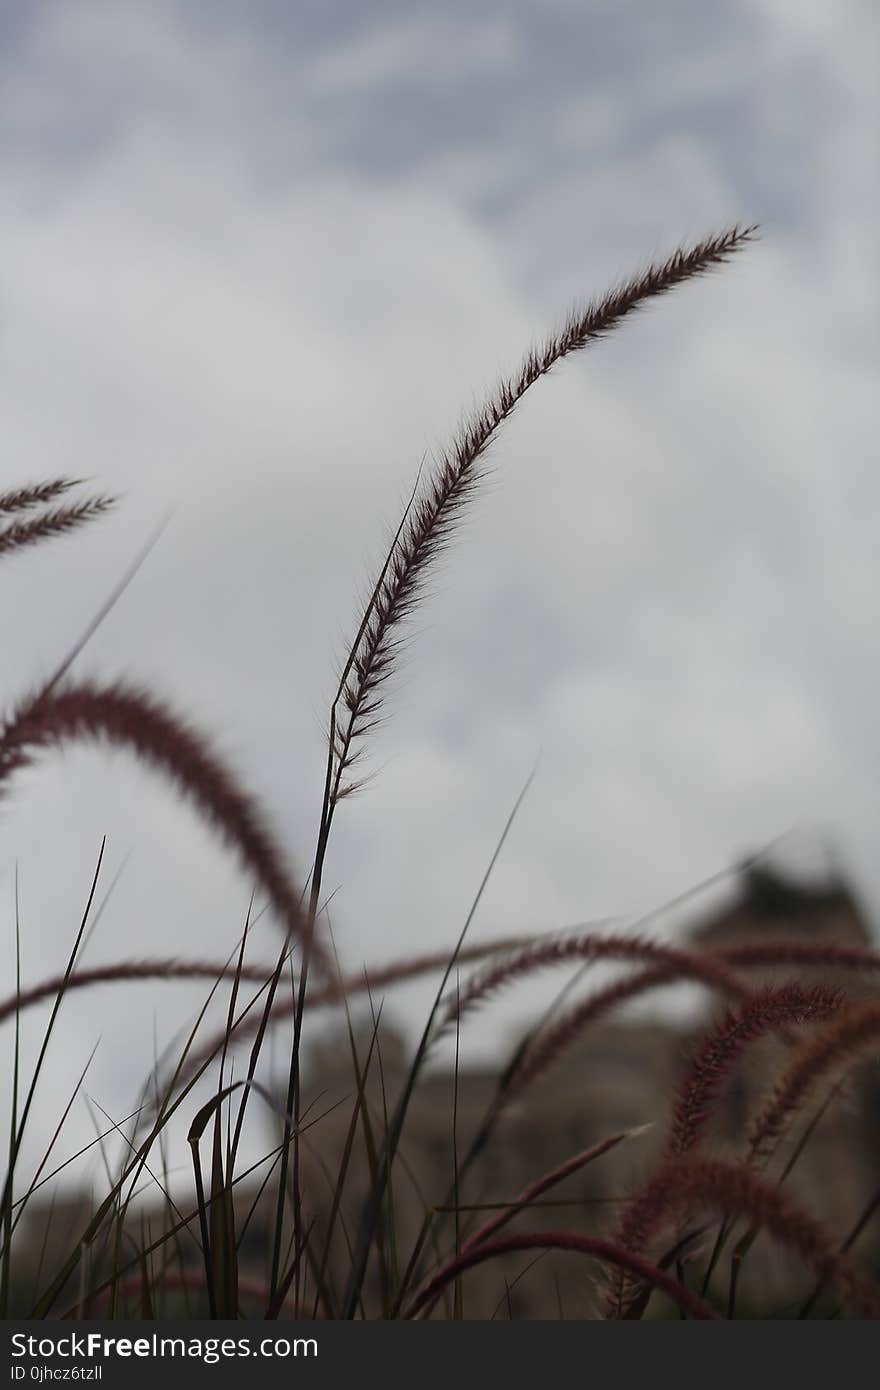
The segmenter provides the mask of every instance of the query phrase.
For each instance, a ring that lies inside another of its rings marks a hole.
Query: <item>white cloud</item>
[[[347,100],[362,89],[400,90],[414,87],[422,91],[467,82],[476,82],[515,71],[522,61],[521,47],[515,26],[508,19],[497,16],[483,18],[424,9],[361,33],[332,47],[311,64],[311,79],[319,89],[341,92]]]

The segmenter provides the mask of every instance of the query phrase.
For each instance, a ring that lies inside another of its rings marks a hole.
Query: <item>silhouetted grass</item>
[[[256,964],[245,957],[253,916],[227,960],[131,959],[85,968],[78,958],[94,917],[100,859],[68,965],[51,980],[16,987],[0,1003],[0,1021],[14,1021],[8,1167],[0,1200],[0,1309],[45,1316],[467,1317],[469,1270],[518,1254],[564,1252],[585,1264],[612,1317],[643,1316],[658,1291],[687,1317],[716,1317],[710,1281],[737,1220],[748,1226],[734,1253],[738,1270],[761,1229],[802,1262],[816,1282],[800,1311],[812,1313],[822,1294],[858,1316],[878,1316],[880,1287],[852,1250],[880,1203],[875,1193],[845,1233],[834,1235],[781,1186],[810,1142],[829,1093],[880,1038],[880,1005],[799,977],[821,967],[869,986],[880,965],[876,951],[799,938],[680,948],[630,930],[587,927],[471,946],[467,933],[522,797],[512,811],[454,946],[352,973],[336,959],[322,911],[322,882],[336,814],[364,779],[352,774],[383,708],[407,625],[486,468],[488,449],[525,394],[566,357],[595,344],[645,304],[720,266],[754,237],[754,228],[732,229],[658,263],[571,315],[470,418],[416,486],[361,617],[329,711],[327,757],[314,852],[306,884],[296,879],[261,807],[191,725],[148,690],[69,677],[70,666],[125,584],[118,589],[48,683],[15,706],[0,728],[0,793],[36,755],[69,743],[104,742],[125,748],[150,767],[214,829],[267,901],[282,929],[276,960]],[[500,1121],[531,1103],[540,1083],[613,1011],[650,991],[685,979],[726,1000],[726,1010],[695,1044],[668,1101],[666,1139],[636,1185],[620,1189],[589,1217],[596,1229],[522,1229],[500,1236],[501,1228],[534,1220],[582,1171],[646,1132],[641,1126],[603,1136],[533,1174],[515,1195],[498,1188],[474,1203],[463,1198],[477,1162],[511,1142]],[[86,1073],[84,1069],[34,1174],[19,1175],[23,1138],[48,1049],[68,992],[145,980],[210,980],[211,990],[181,1046],[155,1061],[136,1106],[123,1122],[97,1114],[94,1142],[50,1170],[50,1159]],[[609,961],[628,971],[564,1009],[561,1001],[525,1033],[468,1138],[460,1136],[458,1046],[462,1029],[505,991],[550,969],[574,971]],[[108,512],[111,498],[67,499],[78,481],[58,478],[0,492],[0,558],[76,529]],[[426,1191],[407,1153],[412,1111],[434,1047],[453,1031],[456,1043],[446,1191]],[[104,1193],[59,1254],[47,1232],[28,1284],[21,1223],[41,1192],[96,1147],[104,1159]],[[342,1014],[351,1066],[350,1093],[321,1107],[303,1105],[302,1017],[317,1010]],[[378,994],[430,973],[441,976],[420,1040],[394,1090],[383,1048]],[[769,1036],[775,1037],[776,1075],[722,1158],[711,1154],[719,1098]],[[253,1098],[278,1129],[278,1141],[261,1161],[241,1171],[240,1146]],[[178,1113],[188,1118],[193,1194],[184,1202],[173,1196],[169,1122]],[[30,1081],[21,1075],[21,1012],[51,999],[50,1016]],[[292,1031],[284,1088],[264,1072],[264,1046],[286,1023]],[[805,1106],[821,1101],[781,1176],[771,1176],[771,1159]],[[204,1039],[209,1006],[227,990],[224,1028]],[[414,1238],[400,1218],[406,1191],[422,1213]],[[351,1007],[360,994],[370,1003],[371,1027],[363,1039]],[[248,1242],[266,1226],[263,1272],[256,1275]],[[342,1106],[341,1147],[328,1146],[326,1121]],[[134,1210],[143,1187],[160,1195],[159,1208]],[[720,1219],[707,1265],[698,1244]],[[114,1164],[105,1145],[122,1140],[122,1158]],[[197,1104],[196,1086],[210,1081],[210,1098]],[[725,1311],[735,1313],[735,1278]],[[791,978],[764,978],[784,966]]]

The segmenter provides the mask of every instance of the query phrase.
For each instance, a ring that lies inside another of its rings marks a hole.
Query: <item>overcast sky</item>
[[[82,534],[2,561],[3,697],[8,707],[58,660],[166,512],[172,519],[142,572],[77,664],[80,674],[135,678],[186,711],[262,800],[301,878],[314,845],[328,698],[359,607],[422,458],[443,445],[466,410],[570,309],[650,259],[734,221],[762,223],[763,239],[717,275],[679,291],[537,387],[493,449],[493,474],[429,590],[373,752],[374,784],[341,810],[326,875],[339,951],[349,967],[453,942],[514,799],[539,755],[538,773],[473,926],[477,938],[647,911],[787,831],[796,845],[830,847],[875,913],[880,905],[880,587],[875,576],[880,497],[876,458],[878,17],[871,0],[741,0],[725,5],[522,0],[518,3],[95,3],[4,6],[0,82],[0,323],[1,487],[71,473],[121,497],[117,512]],[[131,856],[87,953],[91,963],[142,955],[226,956],[240,932],[252,885],[163,784],[122,755],[76,749],[18,778],[0,818],[0,910],[7,963],[14,959],[14,868],[19,870],[25,981],[60,969],[79,919],[102,835],[109,835],[104,885]],[[94,991],[68,1003],[37,1123],[45,1126],[101,1033],[87,1089],[116,1116],[124,1113],[153,1052],[193,1013],[204,991],[169,985]],[[466,1036],[463,1055],[480,1056],[524,1014],[519,994]],[[422,989],[394,1006],[414,1026],[429,997]],[[269,960],[279,938],[266,917],[252,954]],[[89,1129],[85,1115],[72,1119],[69,1144]]]

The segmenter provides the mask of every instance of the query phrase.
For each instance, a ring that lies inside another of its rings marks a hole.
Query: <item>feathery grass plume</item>
[[[40,693],[24,701],[0,731],[0,795],[12,773],[32,763],[34,751],[73,742],[102,740],[125,747],[169,778],[240,857],[269,898],[292,940],[306,940],[307,928],[296,889],[288,873],[283,854],[264,822],[256,804],[239,786],[232,774],[221,764],[198,733],[147,694],[119,683],[103,687],[83,681]],[[323,951],[317,952],[320,964],[332,979]]]
[[[785,941],[767,941],[699,951],[699,957],[720,962],[735,971],[777,966],[827,967],[870,973],[880,971],[880,952],[869,948],[847,947],[811,942]],[[649,990],[674,982],[681,972],[675,967],[651,966],[644,971],[616,982],[576,1006],[550,1029],[541,1034],[523,1057],[521,1064],[527,1073],[542,1071],[552,1065],[564,1049],[576,1040],[579,1028],[589,1026],[598,1015]]]
[[[829,1072],[836,1075],[847,1070],[868,1050],[880,1051],[880,1004],[874,1002],[849,1006],[800,1047],[752,1125],[749,1146],[748,1162],[766,1164],[791,1122]]]
[[[693,1150],[699,1145],[710,1117],[713,1104],[747,1047],[770,1033],[793,1026],[825,1019],[841,1006],[841,991],[819,986],[805,989],[794,981],[780,987],[761,990],[737,1008],[728,1010],[723,1018],[705,1035],[693,1056],[676,1094],[666,1152],[670,1158]]]
[[[59,478],[6,491],[0,495],[0,513],[7,513],[25,510],[38,505],[44,505],[76,486],[80,485],[83,480],[75,479]]]
[[[398,630],[417,605],[427,574],[449,540],[457,520],[483,474],[483,460],[491,441],[527,391],[567,355],[581,350],[610,333],[641,305],[722,264],[756,235],[756,227],[734,228],[706,239],[687,250],[679,249],[663,263],[655,264],[570,316],[566,324],[540,347],[529,350],[517,376],[503,380],[480,410],[468,421],[438,461],[425,490],[415,498],[402,523],[372,595],[343,676],[338,697],[347,712],[342,727],[336,723],[336,703],[331,718],[330,740],[333,760],[331,806],[345,793],[343,778],[357,755],[353,745],[373,726],[382,702],[382,687],[393,670],[399,646]]]
[[[767,1183],[744,1165],[721,1161],[679,1156],[658,1169],[628,1209],[612,1242],[626,1249],[643,1253],[677,1217],[689,1217],[696,1208],[707,1208],[729,1217],[744,1216],[795,1255],[814,1273],[832,1286],[845,1305],[861,1316],[872,1318],[880,1317],[880,1285],[861,1271],[849,1258],[838,1251],[833,1237],[819,1222],[788,1198],[778,1186]],[[613,1275],[608,1297],[609,1317],[626,1317],[632,1290],[621,1265]]]
[[[55,995],[60,987],[64,986],[65,992],[98,984],[131,982],[145,980],[235,979],[237,975],[248,982],[264,984],[271,976],[275,966],[242,965],[240,971],[228,962],[188,961],[175,958],[154,958],[112,963],[76,970],[67,978],[61,975],[50,978],[0,1001],[0,1024],[19,1010],[24,1011]]]
[[[422,975],[446,969],[449,965],[451,953],[448,949],[425,953],[418,956],[391,961],[382,966],[365,968],[341,977],[336,985],[324,986],[308,995],[310,1007],[341,1002],[344,997],[408,982]],[[504,936],[471,945],[462,945],[455,954],[455,965],[478,962],[497,955],[514,951],[530,939],[519,936]]]
[[[732,967],[740,969],[782,965],[807,968],[824,967],[870,973],[880,971],[880,951],[864,947],[851,947],[819,942],[793,940],[747,942],[740,945],[712,948],[709,954],[723,960]]]
[[[739,997],[747,992],[734,973],[722,962],[703,953],[673,947],[641,937],[621,934],[598,934],[592,931],[585,933],[567,933],[529,944],[471,979],[462,989],[459,997],[450,1001],[439,1023],[439,1029],[445,1029],[510,983],[531,976],[540,970],[576,962],[611,960],[658,964],[676,976],[703,981]]]
[[[436,1300],[446,1286],[468,1269],[496,1257],[529,1250],[563,1250],[590,1256],[662,1291],[685,1312],[698,1319],[715,1319],[718,1315],[696,1294],[657,1266],[635,1252],[608,1240],[565,1232],[537,1232],[496,1239],[465,1250],[446,1264],[424,1287],[404,1314],[405,1318],[414,1319]]]
[[[15,521],[0,529],[0,557],[11,552],[67,532],[76,528],[106,512],[113,504],[113,499],[105,496],[97,496],[72,505],[55,507],[35,517],[22,521]]]

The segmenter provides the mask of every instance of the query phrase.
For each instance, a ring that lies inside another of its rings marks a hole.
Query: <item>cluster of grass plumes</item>
[[[103,495],[89,497],[77,502],[57,501],[80,484],[78,480],[61,478],[8,490],[0,495],[0,557],[74,530],[108,511],[113,506],[113,499]]]
[[[511,1259],[565,1254],[588,1270],[593,1292],[581,1315],[601,1311],[627,1319],[669,1306],[694,1319],[720,1316],[715,1284],[737,1222],[747,1227],[733,1254],[739,1270],[760,1229],[803,1264],[814,1281],[807,1312],[824,1292],[845,1312],[877,1317],[880,1290],[851,1249],[880,1203],[875,1194],[847,1234],[833,1233],[782,1186],[816,1128],[813,1114],[782,1174],[772,1171],[777,1152],[811,1105],[821,1107],[880,1038],[880,1006],[802,977],[820,967],[864,985],[880,971],[880,955],[867,948],[793,938],[684,948],[646,935],[647,920],[625,930],[591,926],[472,945],[465,937],[515,810],[454,946],[360,970],[345,969],[329,948],[322,917],[322,885],[336,812],[361,783],[354,770],[379,719],[407,625],[485,470],[489,447],[526,393],[565,358],[596,343],[647,303],[718,267],[753,238],[753,228],[735,228],[662,260],[576,312],[497,386],[416,486],[373,587],[342,669],[329,715],[327,761],[309,877],[300,883],[270,829],[270,819],[191,724],[146,690],[71,677],[70,669],[107,606],[48,681],[12,709],[0,728],[0,797],[40,752],[84,741],[123,748],[159,774],[235,855],[283,929],[275,960],[257,964],[246,957],[253,918],[226,959],[130,959],[89,967],[80,958],[93,916],[101,859],[66,967],[49,980],[15,987],[0,1003],[0,1019],[16,1027],[8,1167],[0,1201],[0,1315],[99,1317],[168,1315],[428,1318],[466,1316],[470,1269],[509,1271]],[[83,1153],[52,1167],[53,1152],[85,1071],[35,1172],[20,1179],[23,1138],[50,1042],[69,993],[144,981],[210,980],[211,992],[183,1044],[156,1061],[128,1118],[100,1132],[97,1145],[122,1136],[122,1158],[106,1157],[106,1192],[61,1252],[41,1264],[27,1298],[15,1271],[25,1215],[40,1192]],[[546,1225],[542,1211],[595,1168],[644,1149],[649,1126],[618,1127],[527,1175],[512,1191],[496,1187],[469,1203],[484,1157],[510,1148],[503,1122],[527,1109],[541,1082],[621,1006],[681,980],[701,987],[723,1010],[692,1048],[670,1096],[660,1146],[640,1176],[590,1215],[591,1227]],[[501,993],[552,970],[576,973],[611,964],[621,973],[578,999],[545,1012],[517,1045],[466,1142],[459,1145],[456,1071],[449,1167],[439,1191],[423,1192],[408,1152],[413,1108],[431,1055],[491,1007]],[[55,479],[0,493],[0,556],[52,539],[105,514],[111,498],[70,499],[75,481]],[[352,1082],[342,1101],[304,1102],[301,1058],[303,1017],[322,1010],[343,1018]],[[441,976],[419,1045],[394,1084],[380,1034],[381,995],[431,973]],[[769,1041],[781,1060],[731,1152],[714,1153],[725,1093]],[[19,1033],[23,1012],[51,1000],[50,1016],[30,1084],[21,1085]],[[187,1118],[193,1194],[184,1200],[171,1194],[168,1146],[174,1116]],[[251,1100],[263,1107],[279,1140],[260,1162],[242,1167],[241,1142]],[[267,1072],[264,1055],[269,1038],[289,1039],[286,1089]],[[144,1186],[161,1194],[160,1220],[138,1226],[133,1203]],[[263,1269],[247,1268],[247,1239],[261,1220],[268,1240]],[[407,1184],[416,1192],[422,1222],[411,1232],[400,1214]],[[327,1121],[346,1106],[340,1150],[327,1143]],[[225,994],[225,1022],[205,1036],[211,1003]],[[372,1009],[366,1040],[352,1017],[358,997]]]

